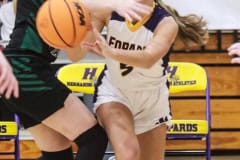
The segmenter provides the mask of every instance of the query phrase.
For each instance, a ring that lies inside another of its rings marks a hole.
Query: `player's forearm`
[[[83,2],[90,11],[95,11],[95,12],[100,10],[101,12],[104,8],[106,10],[113,11],[114,9],[114,0],[81,0],[79,1]]]
[[[143,68],[151,68],[158,60],[159,59],[155,57],[149,53],[145,51],[128,51],[116,49],[113,49],[113,53],[108,56],[113,59],[122,63],[138,67]]]
[[[78,46],[74,48],[65,48],[64,50],[66,53],[70,61],[71,60],[73,62],[77,62],[85,57],[86,53],[84,50],[83,52],[80,46]]]

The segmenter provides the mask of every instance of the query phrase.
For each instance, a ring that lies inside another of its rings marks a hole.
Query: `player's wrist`
[[[117,6],[114,0],[107,0],[106,2],[106,6],[109,10],[113,11],[116,10],[117,7],[115,6]]]
[[[104,8],[107,10],[112,10],[112,11],[116,9],[117,8],[114,0],[107,0],[103,1],[97,0],[96,1],[90,0],[78,0],[81,2],[85,4],[85,5],[90,11],[94,11]]]

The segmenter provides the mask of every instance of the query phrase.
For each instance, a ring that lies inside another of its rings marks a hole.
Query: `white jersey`
[[[159,60],[151,69],[145,69],[120,63],[111,59],[106,59],[107,68],[104,71],[100,76],[97,82],[94,99],[94,106],[93,110],[96,112],[98,108],[104,106],[104,104],[111,102],[116,102],[120,103],[129,109],[133,115],[135,132],[136,134],[140,134],[146,132],[163,124],[170,126],[172,118],[169,105],[169,91],[166,82],[167,78],[166,77],[165,71],[168,61],[168,53],[164,58]],[[116,48],[128,50],[136,50],[143,49],[153,38],[153,32],[159,23],[164,17],[169,16],[167,12],[160,7],[156,6],[150,19],[148,17],[144,20],[131,27],[124,20],[124,19],[115,13],[113,13],[111,18],[107,27],[108,36],[107,39],[110,46]]]
[[[1,32],[0,33],[1,34],[0,45],[5,46],[6,46],[10,39],[10,34],[11,34],[14,27],[15,20],[15,16],[13,6],[13,2],[9,2],[1,6],[0,11],[0,23],[2,23],[2,25],[0,29]]]
[[[153,39],[153,33],[155,29],[161,20],[165,17],[170,15],[166,11],[158,6],[155,6],[154,10],[150,18],[146,17],[141,21],[140,21],[134,25],[128,23],[121,17],[117,13],[113,13],[107,27],[107,38],[108,44],[112,47],[120,49],[129,50],[140,50],[144,49],[147,44]],[[161,59],[149,69],[145,69],[124,64],[118,62],[112,59],[107,58],[106,61],[107,67],[107,71],[105,76],[110,79],[114,86],[125,89],[135,90],[150,89],[154,88],[162,84],[162,83],[166,83],[166,76],[165,69],[167,65],[168,61],[168,54],[162,59]]]

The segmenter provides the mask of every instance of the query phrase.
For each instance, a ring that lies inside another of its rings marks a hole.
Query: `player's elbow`
[[[81,48],[66,48],[65,51],[70,61],[71,60],[73,62],[77,62],[83,58],[84,58],[84,57],[86,53],[81,51]]]
[[[84,56],[83,54],[76,54],[74,55],[68,55],[68,58],[74,63],[78,62],[85,57]]]
[[[145,69],[149,69],[153,67],[152,66],[156,63],[156,60],[149,58],[147,59],[146,59],[141,63],[141,67]]]
[[[150,54],[147,52],[143,53],[146,55],[142,56],[145,58],[142,59],[141,66],[141,67],[145,69],[149,69],[153,67],[152,66],[159,60],[159,57],[153,56],[155,55]]]
[[[69,57],[69,59],[72,63],[76,63],[80,61],[80,58],[73,57]]]

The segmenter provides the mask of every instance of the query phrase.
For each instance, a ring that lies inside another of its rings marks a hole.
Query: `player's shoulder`
[[[158,19],[160,21],[166,17],[171,17],[171,15],[167,10],[160,6],[161,5],[156,4],[154,8],[154,10],[152,14],[152,18],[153,16],[156,21]]]

